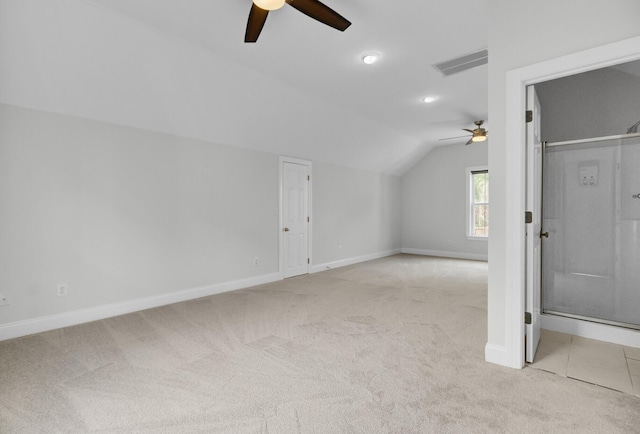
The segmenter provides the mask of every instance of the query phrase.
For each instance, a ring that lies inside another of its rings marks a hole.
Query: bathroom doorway
[[[542,233],[547,234],[542,241],[542,298],[543,328],[579,335],[584,323],[601,325],[595,338],[631,345],[640,341],[640,239],[640,118],[640,60],[535,84],[542,108],[541,135],[545,143],[543,163],[543,182]],[[615,328],[625,328],[624,334],[616,333]],[[626,336],[623,343],[620,336]]]

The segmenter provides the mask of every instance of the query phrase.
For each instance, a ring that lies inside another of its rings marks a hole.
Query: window
[[[467,169],[467,198],[468,202],[467,211],[467,236],[471,239],[487,239],[489,232],[489,176],[487,167],[472,167]]]

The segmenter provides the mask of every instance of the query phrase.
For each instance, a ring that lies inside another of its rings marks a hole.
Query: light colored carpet
[[[0,342],[0,433],[72,432],[153,433],[231,432],[250,433],[481,433],[576,432],[623,433],[640,432],[640,398],[533,369],[513,370],[483,362],[483,348],[486,341],[487,263],[400,255],[247,289],[4,342]]]

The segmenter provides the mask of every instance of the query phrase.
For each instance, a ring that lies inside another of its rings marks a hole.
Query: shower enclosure
[[[550,235],[543,241],[542,260],[542,304],[544,313],[636,329],[640,329],[640,133],[626,135],[546,144],[543,174],[543,229]]]

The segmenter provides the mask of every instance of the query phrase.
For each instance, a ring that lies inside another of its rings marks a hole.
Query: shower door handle
[[[541,230],[540,234],[540,238],[547,238],[549,237],[549,233],[548,231],[546,232],[542,232]]]

